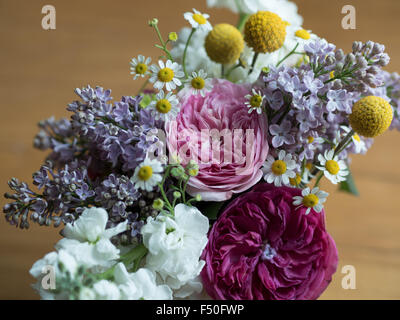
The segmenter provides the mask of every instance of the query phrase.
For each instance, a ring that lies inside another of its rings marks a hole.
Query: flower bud
[[[362,50],[362,46],[363,46],[362,42],[358,41],[357,41],[353,42],[353,44],[352,49],[354,54],[361,51]]]
[[[171,41],[176,42],[178,40],[178,36],[176,32],[170,32],[168,36],[168,39]]]
[[[152,206],[155,210],[159,210],[159,211],[163,209],[164,205],[164,201],[162,199],[158,198],[156,199],[155,199]]]
[[[148,22],[149,26],[152,27],[156,26],[158,23],[158,19],[156,18],[154,18]]]
[[[344,50],[340,49],[335,52],[335,56],[336,60],[340,61],[344,59],[345,56],[343,51]]]

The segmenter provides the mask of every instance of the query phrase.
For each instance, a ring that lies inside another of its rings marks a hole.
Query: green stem
[[[249,16],[249,15],[244,13],[240,13],[239,18],[237,25],[237,29],[241,32],[242,32]]]
[[[162,50],[166,53],[169,60],[173,61],[172,55],[166,47],[166,44],[168,43],[164,42],[164,41],[157,25],[155,25],[153,26],[156,32],[162,46],[162,48],[156,45],[156,47],[160,48]]]
[[[296,50],[299,45],[299,43],[297,43],[293,50],[286,55],[285,57],[280,60],[276,66],[277,67],[281,66],[279,65],[281,64],[288,58],[289,58],[291,55],[296,54]]]
[[[320,171],[320,172],[317,178],[315,183],[314,188],[318,187],[321,180],[324,174],[323,171]]]
[[[186,68],[186,59],[188,47],[192,38],[194,33],[195,33],[197,29],[193,28],[190,34],[186,43],[183,55],[182,63],[183,65],[183,70],[185,74],[185,77],[188,78],[188,74]]]
[[[251,67],[248,74],[250,75],[253,72],[255,64],[256,64],[257,59],[259,55],[259,54],[260,53],[256,52],[253,57],[253,58],[252,62]]]
[[[128,252],[124,255],[120,257],[120,261],[124,263],[127,266],[133,263],[133,272],[137,271],[139,267],[141,261],[148,251],[146,247],[142,244],[140,244]]]
[[[228,70],[226,74],[226,78],[228,79],[231,73],[232,72],[236,69],[240,67],[243,67],[243,65],[239,59],[239,63],[233,66]]]
[[[189,179],[186,181],[185,181],[182,191],[183,203],[186,203],[186,197],[185,193],[186,195],[186,190]]]
[[[149,78],[147,78],[145,82],[143,84],[139,90],[138,94],[139,96],[142,92],[143,93],[144,90],[149,82]]]
[[[355,131],[353,130],[351,130],[339,144],[336,148],[335,151],[334,156],[335,156],[341,153],[348,145],[348,143],[355,133]]]

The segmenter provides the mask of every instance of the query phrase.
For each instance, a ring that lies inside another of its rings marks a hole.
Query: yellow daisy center
[[[261,96],[259,95],[253,95],[250,99],[250,105],[254,108],[256,108],[261,107],[262,101],[263,100]]]
[[[314,165],[310,162],[308,163],[307,163],[305,167],[306,167],[307,170],[311,171],[311,170],[313,166]]]
[[[335,73],[336,72],[332,71],[330,73],[330,79],[333,79],[335,77]]]
[[[193,14],[192,18],[193,18],[194,21],[201,25],[203,25],[207,23],[207,19],[201,14]]]
[[[309,40],[311,37],[310,33],[307,30],[303,29],[299,29],[301,30],[297,30],[295,34],[296,36],[305,40]]]
[[[315,206],[319,203],[319,198],[314,194],[309,194],[303,198],[303,205],[306,207],[311,208]]]
[[[354,134],[353,137],[356,141],[361,142],[361,140],[358,134]]]
[[[286,36],[286,29],[287,25],[277,14],[267,11],[260,11],[255,14],[251,15],[246,22],[244,30],[245,40],[249,47],[253,48],[256,53],[270,53],[279,49],[283,46]]]
[[[290,184],[293,186],[297,186],[301,183],[301,179],[302,180],[300,175],[298,174],[297,173],[295,178],[289,178]]]
[[[148,166],[145,166],[141,167],[138,173],[138,177],[140,180],[145,181],[149,180],[152,176],[153,175],[153,171],[152,167]]]
[[[206,38],[205,43],[205,48],[207,53],[211,60],[218,63],[225,64],[233,64],[239,59],[240,55],[244,48],[244,42],[243,37],[240,31],[235,27],[229,24],[219,24],[214,26],[213,30],[210,31]]]
[[[313,138],[315,137],[309,136],[307,139],[307,140],[309,144],[313,143],[315,139]]]
[[[352,110],[352,114],[350,114],[349,119],[350,124],[354,131],[358,134],[365,137],[373,138],[385,132],[389,127],[393,118],[393,111],[391,105],[384,98],[373,96],[368,96],[361,99],[355,103]]]
[[[188,172],[190,176],[197,176],[199,171],[198,169],[190,169]]]
[[[192,79],[191,84],[194,89],[200,90],[204,88],[205,84],[205,80],[203,78],[199,77],[196,77]]]
[[[148,66],[147,65],[143,63],[138,63],[135,69],[135,70],[137,74],[141,74],[141,75],[145,74],[148,69]]]
[[[333,160],[327,160],[325,166],[326,169],[329,173],[333,175],[337,175],[340,170],[340,168],[338,162]]]
[[[271,168],[272,172],[276,175],[282,175],[287,171],[287,167],[285,162],[281,160],[277,160],[272,164]]]
[[[165,99],[161,99],[157,102],[156,107],[157,111],[164,114],[168,113],[171,110],[172,106],[169,100]]]
[[[158,80],[162,81],[163,82],[169,82],[173,80],[174,76],[174,71],[171,69],[166,67],[166,68],[161,69],[158,73]]]

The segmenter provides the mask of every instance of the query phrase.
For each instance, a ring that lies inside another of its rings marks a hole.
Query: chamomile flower
[[[301,207],[302,206],[306,207],[307,208],[306,213],[306,215],[308,215],[312,208],[315,212],[319,213],[321,212],[323,208],[323,204],[326,200],[329,194],[321,190],[317,187],[311,190],[308,187],[302,190],[302,196],[297,196],[293,197],[294,203],[293,201],[293,205]]]
[[[160,91],[156,96],[156,99],[150,103],[148,107],[155,110],[155,119],[161,119],[165,121],[175,118],[179,112],[179,105],[178,107],[179,102],[176,96],[171,92],[165,94],[164,91]]]
[[[149,69],[149,65],[151,61],[151,57],[146,58],[142,55],[140,55],[136,58],[133,58],[131,62],[130,61],[131,69],[130,67],[132,76],[133,74],[133,79],[135,80],[140,77],[144,77],[149,74],[150,74]]]
[[[345,163],[343,160],[338,160],[338,156],[334,156],[334,150],[329,150],[331,151],[326,150],[324,155],[318,155],[318,159],[320,163],[320,166],[315,166],[323,172],[326,178],[330,180],[334,185],[342,181],[345,181],[347,176],[349,172]]]
[[[161,174],[163,170],[161,163],[156,160],[151,160],[147,158],[135,169],[134,174],[131,178],[131,182],[135,184],[135,188],[140,189],[151,192],[158,183],[162,181],[162,177]]]
[[[290,183],[289,178],[296,178],[296,170],[297,168],[296,161],[293,159],[291,154],[286,154],[285,150],[281,150],[278,155],[277,161],[273,156],[269,155],[263,167],[264,177],[265,181],[270,184],[274,183],[275,186],[279,187],[283,185],[289,185]]]
[[[367,151],[367,147],[365,143],[356,132],[352,137],[352,141],[354,145],[355,149],[355,153],[359,154],[360,153],[364,153]],[[341,128],[346,134],[347,135],[351,130],[349,127],[345,126],[341,126]]]
[[[315,179],[315,175],[312,174],[313,169],[313,165],[311,162],[307,162],[304,169],[303,177],[302,179],[305,184],[308,184],[314,177]]]
[[[193,12],[187,12],[184,14],[184,18],[191,24],[192,28],[193,28],[208,32],[212,30],[212,26],[208,20],[209,16],[208,14],[203,14],[197,10],[193,8]]]
[[[153,65],[150,67],[152,74],[149,81],[154,84],[154,88],[160,90],[164,88],[164,84],[167,91],[172,91],[178,86],[182,85],[181,79],[184,75],[182,68],[178,63],[169,60],[165,63],[161,60],[159,60],[158,65]]]
[[[191,89],[192,90],[192,94],[196,95],[199,94],[203,97],[204,97],[206,92],[211,90],[212,86],[211,79],[207,77],[207,73],[202,69],[197,72],[192,72],[192,74],[188,79],[186,85],[186,87]]]
[[[262,94],[261,91],[256,91],[253,87],[252,92],[252,94],[249,94],[244,97],[248,100],[244,103],[248,106],[249,110],[248,112],[249,114],[255,111],[259,114],[261,114],[263,110],[262,108],[264,99],[265,99],[265,95]]]

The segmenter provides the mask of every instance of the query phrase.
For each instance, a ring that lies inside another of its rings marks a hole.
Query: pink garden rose
[[[256,184],[262,178],[262,172],[260,168],[266,159],[268,153],[267,132],[268,128],[265,114],[258,115],[256,111],[249,115],[245,97],[250,91],[249,86],[234,84],[228,81],[214,79],[213,84],[213,89],[203,97],[199,94],[194,96],[190,90],[182,90],[179,96],[181,108],[176,120],[166,123],[168,149],[171,155],[178,155],[184,165],[190,160],[196,161],[199,165],[199,174],[189,180],[187,192],[192,195],[200,194],[205,201],[223,201],[231,198],[234,193],[241,193]]]
[[[203,259],[207,262],[201,274],[206,291],[213,299],[244,300],[293,300],[317,299],[328,285],[337,267],[338,259],[337,251],[334,241],[325,229],[325,212],[317,213],[312,210],[307,216],[305,207],[296,208],[293,204],[293,197],[301,194],[300,189],[285,187],[278,188],[268,184],[260,184],[252,190],[233,201],[224,211],[212,228],[209,235],[209,241],[203,253]]]

